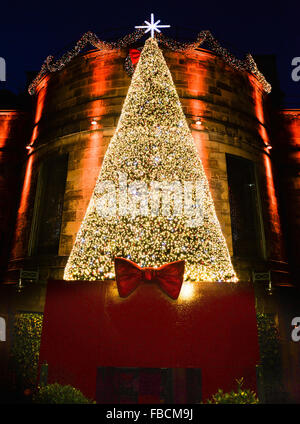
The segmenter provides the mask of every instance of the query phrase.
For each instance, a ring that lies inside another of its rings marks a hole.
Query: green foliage
[[[284,401],[286,396],[282,382],[281,350],[279,333],[274,321],[273,314],[257,313],[257,318],[258,336],[260,351],[260,363],[261,369],[260,374],[260,380],[264,393],[264,402],[269,403],[276,403]]]
[[[273,316],[268,314],[261,313],[257,313],[257,317],[258,337],[260,349],[260,362],[263,367],[265,371],[270,371],[278,372],[280,368],[281,361],[280,352],[280,346],[279,333],[275,325]]]
[[[40,404],[90,404],[95,402],[85,397],[81,392],[81,391],[69,385],[61,385],[57,383],[41,386],[33,398],[33,402]]]
[[[43,319],[43,315],[34,313],[18,313],[15,317],[13,332],[13,342],[11,351],[11,355],[13,362],[13,366],[18,377],[24,387],[35,385],[37,376],[38,363],[40,346],[40,342]]]
[[[218,392],[213,395],[211,399],[207,400],[207,404],[255,404],[260,403],[254,391],[247,389],[243,389],[243,378],[236,380],[237,384],[237,390],[225,393],[224,393],[222,389],[219,389]]]

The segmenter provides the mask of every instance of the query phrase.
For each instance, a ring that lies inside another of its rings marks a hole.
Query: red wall
[[[120,367],[189,368],[202,368],[202,396],[204,400],[221,388],[226,391],[236,387],[235,378],[245,377],[245,387],[256,390],[256,375],[255,366],[259,360],[259,353],[253,288],[247,283],[230,284],[226,283],[193,283],[193,296],[189,299],[183,299],[184,291],[175,302],[153,284],[144,284],[126,299],[119,298],[115,282],[77,282],[51,281],[48,284],[40,353],[40,364],[45,361],[49,364],[48,383],[57,381],[63,384],[71,384],[78,388],[88,397],[95,398],[97,367],[104,366]]]

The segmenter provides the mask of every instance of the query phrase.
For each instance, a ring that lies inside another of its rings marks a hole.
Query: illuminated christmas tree
[[[114,278],[114,256],[127,258],[142,266],[159,266],[166,263],[182,259],[186,260],[185,279],[193,281],[237,281],[225,240],[215,210],[208,183],[169,70],[155,39],[150,37],[146,42],[135,70],[115,133],[108,147],[92,197],[65,269],[64,279],[69,280],[101,280]]]

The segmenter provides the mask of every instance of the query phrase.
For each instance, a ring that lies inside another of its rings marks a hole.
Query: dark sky
[[[6,0],[0,7],[1,22],[0,29],[0,56],[6,60],[7,70],[7,81],[0,83],[0,88],[12,89],[16,92],[21,91],[25,84],[25,70],[39,70],[44,60],[49,54],[60,55],[71,48],[86,31],[91,30],[104,40],[112,37],[124,35],[133,31],[135,25],[141,25],[145,19],[150,19],[151,11],[164,24],[169,24],[182,35],[191,36],[204,29],[209,29],[222,45],[239,56],[249,52],[253,54],[276,54],[281,89],[287,94],[286,104],[300,107],[300,82],[294,82],[291,77],[291,62],[294,57],[300,56],[300,2],[286,2],[244,1],[236,2],[205,0],[191,1],[187,0],[142,2],[128,0],[123,2],[86,0],[79,3],[59,1],[17,2]],[[169,30],[165,29],[163,34],[172,35]]]

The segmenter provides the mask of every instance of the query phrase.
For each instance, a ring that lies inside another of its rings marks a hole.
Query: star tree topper
[[[155,31],[160,33],[161,31],[160,32],[159,28],[168,28],[171,26],[169,25],[159,25],[160,21],[161,20],[154,22],[154,15],[155,14],[151,13],[151,22],[145,21],[143,22],[147,25],[143,26],[136,26],[134,27],[138,29],[140,28],[144,28],[146,29],[145,33],[151,31],[151,38],[154,38],[154,33]]]

